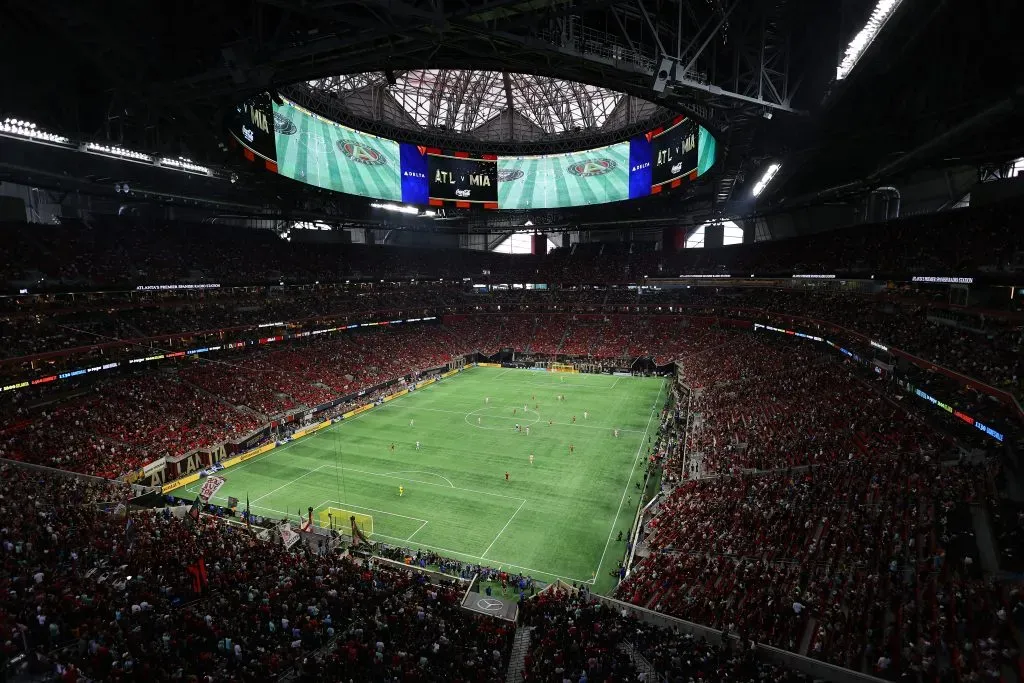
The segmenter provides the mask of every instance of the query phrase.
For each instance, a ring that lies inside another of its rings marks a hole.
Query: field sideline
[[[643,478],[644,460],[657,427],[664,389],[663,379],[552,373],[476,367],[222,472],[227,482],[213,501],[222,504],[232,495],[244,503],[248,494],[253,513],[278,518],[287,515],[295,519],[311,505],[316,513],[330,505],[373,515],[374,539],[388,544],[430,549],[453,558],[507,568],[551,582],[555,578],[591,583],[602,593],[615,585],[609,574],[624,554],[625,543],[616,540],[618,530],[626,536],[639,498],[635,483]],[[185,489],[195,496],[200,482]]]

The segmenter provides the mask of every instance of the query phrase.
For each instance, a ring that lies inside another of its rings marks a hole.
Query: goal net
[[[552,362],[548,364],[548,369],[552,372],[574,373],[578,371],[575,366],[571,364],[568,364]]]
[[[320,527],[334,530],[343,535],[352,536],[352,518],[356,526],[366,538],[370,538],[373,533],[373,516],[337,507],[327,507],[319,512]]]

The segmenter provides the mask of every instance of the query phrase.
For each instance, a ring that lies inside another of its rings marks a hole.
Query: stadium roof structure
[[[674,115],[666,106],[604,87],[546,76],[505,71],[466,69],[414,69],[402,71],[375,71],[319,78],[286,89],[290,96],[332,116],[385,135],[394,129],[400,138],[431,136],[436,140],[449,137],[454,145],[470,140],[491,143],[491,147],[567,139],[569,145],[600,137],[621,139],[640,130],[653,128]]]
[[[255,93],[273,89],[325,115],[418,135],[499,145],[523,143],[576,149],[656,120],[662,111],[684,113],[701,123],[717,138],[720,162],[686,200],[714,216],[742,216],[753,212],[752,189],[770,163],[781,163],[779,174],[758,199],[758,207],[785,199],[819,201],[823,189],[846,187],[854,177],[880,182],[921,165],[1022,153],[1021,86],[995,66],[1022,49],[1001,0],[901,0],[877,40],[862,45],[858,60],[837,80],[844,51],[884,0],[344,0],[182,0],[172,3],[36,0],[14,2],[0,26],[0,38],[14,66],[1,74],[7,116],[30,120],[52,133],[210,165],[234,161],[225,145],[224,120],[237,104]],[[295,209],[312,200],[309,188],[284,189],[253,173],[235,187],[260,187],[260,197],[284,196]]]

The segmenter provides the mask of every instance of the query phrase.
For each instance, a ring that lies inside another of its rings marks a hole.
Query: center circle
[[[518,406],[502,408],[486,406],[465,414],[464,419],[471,426],[483,429],[499,430],[512,429],[517,422],[521,427],[531,426],[537,424],[541,419],[539,413],[531,408],[523,412],[532,414],[534,417],[533,421],[528,423],[519,421],[520,419],[518,415],[512,416],[506,413],[500,415],[496,414],[488,414],[483,411],[509,411],[513,408],[519,410]],[[480,417],[486,420],[501,420],[509,423],[507,427],[486,426],[485,424],[477,424],[474,418]]]

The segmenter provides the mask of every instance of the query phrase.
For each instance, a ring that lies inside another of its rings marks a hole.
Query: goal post
[[[352,536],[352,517],[356,526],[368,539],[373,533],[373,516],[342,508],[334,507],[326,507],[319,512],[320,527],[334,530],[343,535]]]
[[[573,364],[554,362],[548,362],[548,370],[552,372],[569,373],[574,373],[578,372],[577,368]]]

